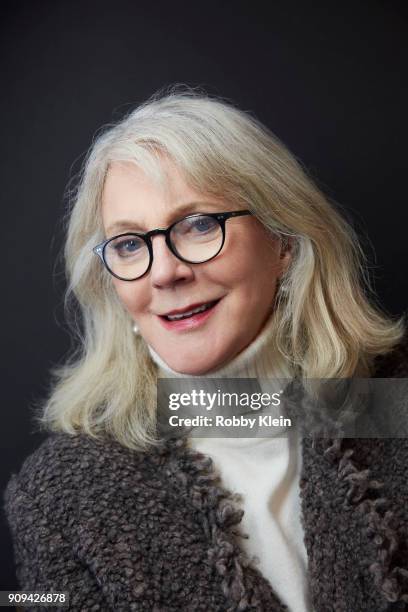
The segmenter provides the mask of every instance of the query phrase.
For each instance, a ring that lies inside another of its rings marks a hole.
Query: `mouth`
[[[180,330],[192,329],[200,325],[206,321],[212,313],[222,298],[220,298],[215,300],[198,304],[194,304],[190,305],[184,309],[174,310],[162,315],[158,315],[159,319],[167,329]]]
[[[204,311],[209,310],[215,306],[219,302],[221,298],[213,301],[198,304],[194,304],[185,308],[185,309],[174,310],[164,315],[158,315],[162,318],[168,321],[175,321],[184,319],[189,318]]]

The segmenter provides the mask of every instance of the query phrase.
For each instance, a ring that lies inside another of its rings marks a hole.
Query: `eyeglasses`
[[[201,213],[189,215],[175,222],[165,229],[155,229],[145,233],[124,233],[106,240],[94,247],[92,251],[98,255],[109,272],[118,279],[128,281],[136,280],[148,273],[152,265],[153,257],[152,236],[163,234],[167,245],[171,252],[182,261],[192,264],[202,263],[213,259],[220,253],[225,241],[225,223],[229,218],[253,214],[248,210],[240,210],[220,213]]]

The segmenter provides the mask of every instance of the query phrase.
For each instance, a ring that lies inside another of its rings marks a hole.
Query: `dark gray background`
[[[407,300],[407,143],[407,9],[404,3],[374,1],[341,3],[329,2],[271,1],[267,10],[262,3],[217,2],[133,2],[18,0],[1,4],[1,117],[2,285],[2,351],[3,395],[1,491],[11,474],[42,439],[30,420],[30,402],[46,394],[49,368],[63,359],[70,343],[62,322],[63,276],[54,263],[61,244],[60,220],[63,212],[63,192],[71,176],[79,170],[81,159],[98,127],[117,118],[158,89],[176,82],[202,86],[210,93],[223,96],[256,113],[305,164],[325,192],[345,209],[362,237],[379,300],[390,314],[403,313]],[[0,589],[16,589],[10,541],[3,514],[0,514],[1,538]]]

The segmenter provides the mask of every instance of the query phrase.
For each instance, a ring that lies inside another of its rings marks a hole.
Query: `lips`
[[[179,309],[178,311],[172,311],[175,315],[170,314],[170,317],[177,317],[175,318],[169,318],[169,315],[158,315],[158,319],[163,327],[167,330],[177,334],[190,333],[201,328],[205,327],[207,321],[213,317],[218,310],[222,298],[221,298],[211,302],[203,302],[200,304],[195,304],[183,309]],[[191,312],[192,310],[197,312]]]
[[[169,321],[175,321],[184,319],[200,313],[205,311],[213,307],[220,299],[210,301],[192,304],[183,309],[177,309],[170,311],[163,315],[158,315],[161,317]]]

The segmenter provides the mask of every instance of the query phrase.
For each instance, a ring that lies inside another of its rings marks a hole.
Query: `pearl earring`
[[[132,327],[134,333],[137,334],[139,333],[139,328],[135,322]]]

